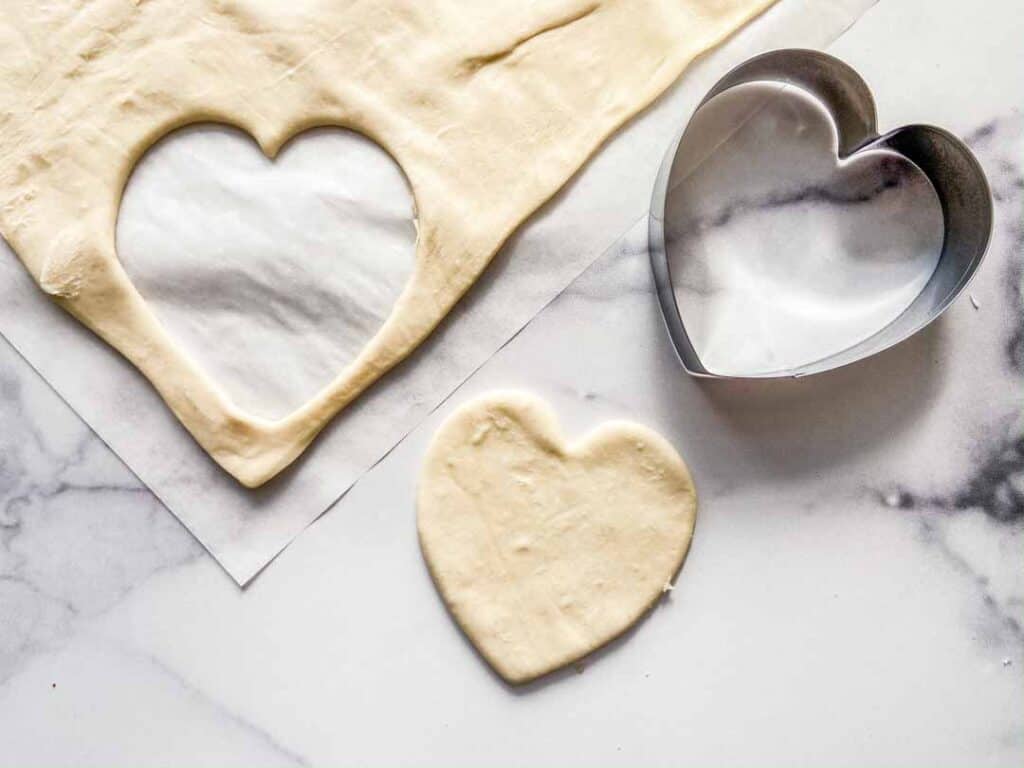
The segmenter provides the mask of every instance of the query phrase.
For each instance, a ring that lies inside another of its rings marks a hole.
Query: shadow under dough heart
[[[128,359],[150,381],[182,424],[217,463],[247,487],[261,486],[300,456],[331,418],[418,347],[466,292],[512,232],[565,184],[611,134],[660,95],[692,60],[773,4],[773,0],[722,0],[709,9],[703,0],[657,3],[650,0],[551,0],[527,5],[511,0],[475,4],[395,0],[372,3],[224,3],[211,0],[151,0],[145,3],[21,4],[0,19],[0,116],[0,231],[44,292]],[[302,406],[279,420],[260,418],[243,409],[177,344],[136,289],[118,259],[114,237],[120,198],[133,166],[147,148],[175,129],[198,122],[217,122],[242,128],[273,158],[291,137],[314,126],[338,126],[364,134],[392,156],[409,180],[419,219],[414,271],[387,319],[354,360]]]
[[[608,422],[572,446],[566,444],[554,414],[544,401],[520,392],[502,392],[481,397],[461,407],[442,424],[434,438],[421,471],[417,507],[420,542],[429,570],[450,612],[482,655],[507,682],[525,683],[587,655],[622,634],[657,602],[675,577],[689,548],[696,516],[696,495],[686,464],[658,433],[629,422]]]

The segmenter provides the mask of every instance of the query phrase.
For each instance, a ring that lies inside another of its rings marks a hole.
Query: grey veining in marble
[[[30,371],[6,342],[0,349],[0,529],[0,681],[10,675],[29,655],[40,652],[73,630],[75,623],[95,616],[119,602],[141,580],[164,568],[179,565],[201,555],[202,550],[192,537],[34,372]]]
[[[1000,221],[1000,228],[993,249],[1005,257],[1004,274],[1009,331],[1005,344],[1006,354],[1011,367],[1024,376],[1024,255],[1024,201],[1024,159],[1019,148],[1024,130],[1024,117],[1019,110],[1011,114],[991,121],[974,131],[968,138],[969,145],[984,158],[994,198],[1005,214]]]
[[[956,568],[972,579],[984,606],[991,613],[993,638],[1010,635],[1017,646],[1024,645],[1024,582],[1019,576],[1021,553],[1024,549],[1024,411],[1020,399],[1024,389],[1024,370],[1020,357],[1024,323],[1024,175],[1021,158],[1024,147],[1024,118],[1016,111],[985,123],[969,134],[967,141],[987,169],[997,207],[997,231],[989,254],[997,288],[992,304],[972,298],[972,310],[997,315],[995,347],[1003,351],[1003,375],[1017,379],[1018,397],[1004,404],[989,402],[994,420],[973,442],[967,472],[951,485],[944,485],[937,491],[897,484],[877,491],[881,504],[919,515],[922,537],[935,546]],[[994,540],[999,539],[1003,568],[1019,570],[1016,578],[1000,572],[999,563],[977,561],[972,555],[972,528],[983,528]]]

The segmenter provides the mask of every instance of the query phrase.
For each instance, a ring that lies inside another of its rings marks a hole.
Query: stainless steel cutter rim
[[[772,83],[796,86],[817,100],[828,111],[837,133],[839,160],[846,160],[864,151],[892,150],[920,169],[937,194],[942,208],[944,231],[942,251],[935,269],[921,292],[899,316],[870,336],[845,349],[810,363],[783,370],[743,375],[719,374],[705,368],[689,338],[676,301],[665,242],[664,215],[673,167],[693,118],[673,141],[663,161],[653,192],[649,221],[649,255],[664,322],[680,362],[686,371],[696,377],[730,379],[766,379],[798,377],[827,371],[857,362],[900,343],[933,322],[948,308],[970,283],[987,250],[993,224],[993,204],[990,189],[980,164],[962,141],[944,129],[914,123],[879,135],[876,128],[876,110],[869,87],[853,69],[839,59],[814,50],[785,49],[764,54],[744,62],[725,75],[702,100],[693,114],[715,97],[732,88],[751,83]]]

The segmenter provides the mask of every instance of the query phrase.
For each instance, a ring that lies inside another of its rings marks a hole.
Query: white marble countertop
[[[995,240],[971,292],[929,331],[866,363],[802,381],[767,384],[705,384],[687,378],[675,363],[651,290],[642,220],[492,358],[246,589],[241,591],[150,493],[7,345],[0,347],[0,765],[598,765],[1019,766],[1024,760],[1024,363],[1024,74],[1018,64],[1024,22],[1014,0],[967,3],[881,0],[829,49],[855,66],[874,88],[883,128],[918,121],[940,124],[968,138],[990,176],[997,205]],[[581,674],[571,669],[522,689],[507,688],[483,664],[446,615],[418,553],[413,502],[416,473],[428,440],[444,414],[478,392],[508,386],[525,386],[550,400],[573,435],[609,417],[629,417],[653,426],[675,443],[691,465],[702,495],[695,543],[673,594],[635,631],[589,660]]]

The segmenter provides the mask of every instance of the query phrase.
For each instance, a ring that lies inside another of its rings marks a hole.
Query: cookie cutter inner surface
[[[717,96],[737,87],[755,83],[795,87],[818,103],[833,125],[839,162],[865,157],[869,153],[883,152],[897,156],[925,176],[942,211],[941,249],[935,267],[917,294],[895,318],[844,349],[806,363],[755,373],[722,373],[723,366],[708,367],[698,354],[679,308],[671,271],[688,239],[699,236],[669,219],[679,207],[671,205],[673,195],[683,194],[687,163],[682,160],[695,120],[675,139],[663,162],[653,194],[649,230],[650,256],[659,300],[668,331],[685,370],[696,376],[716,378],[773,378],[809,375],[846,365],[886,349],[922,329],[943,312],[963,290],[981,262],[989,240],[992,224],[992,202],[987,182],[977,161],[963,143],[942,129],[921,125],[906,126],[882,135],[877,134],[874,101],[866,84],[846,63],[816,51],[784,50],[757,56],[733,70],[712,89],[697,108],[697,112]]]

